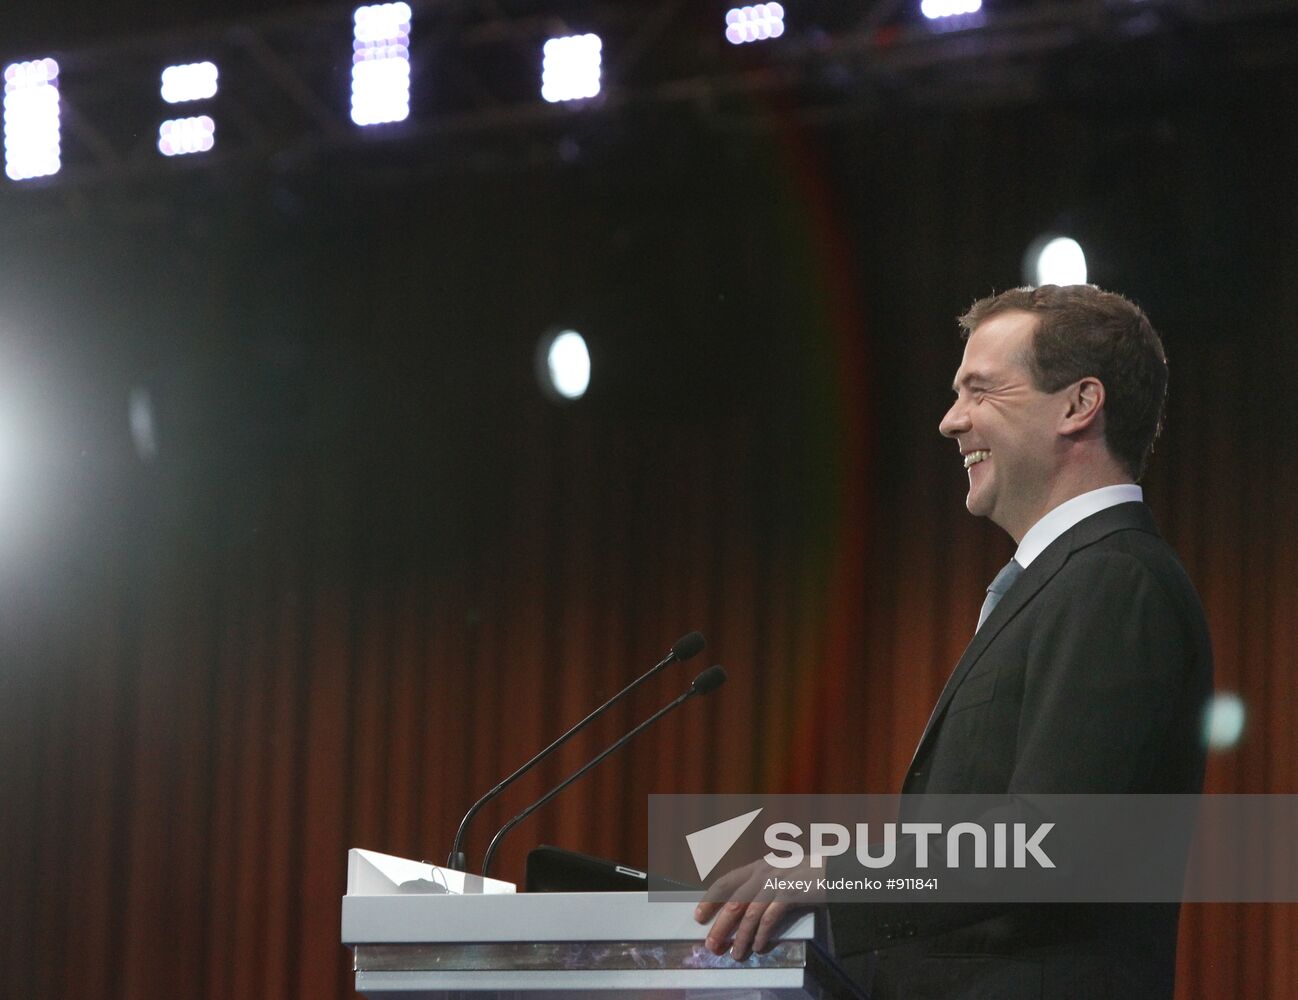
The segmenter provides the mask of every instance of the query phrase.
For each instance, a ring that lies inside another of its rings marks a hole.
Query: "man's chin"
[[[977,517],[986,517],[990,516],[991,506],[980,491],[973,490],[971,489],[967,495],[966,500],[966,507],[969,513]]]

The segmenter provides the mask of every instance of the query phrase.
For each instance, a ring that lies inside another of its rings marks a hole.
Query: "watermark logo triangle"
[[[759,808],[752,811],[688,834],[686,838],[700,879],[704,881],[763,809]]]

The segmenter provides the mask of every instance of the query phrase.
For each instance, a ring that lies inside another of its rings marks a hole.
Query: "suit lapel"
[[[1135,528],[1157,533],[1151,514],[1143,503],[1129,502],[1107,508],[1082,520],[1053,541],[1025,570],[997,605],[969,643],[948,680],[930,716],[907,771],[910,775],[929,742],[955,693],[981,655],[1004,627],[1049,581],[1064,565],[1071,554],[1118,530]]]

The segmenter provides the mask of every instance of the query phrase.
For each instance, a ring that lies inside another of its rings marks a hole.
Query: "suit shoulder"
[[[1066,560],[1059,574],[1061,580],[1079,586],[1093,585],[1096,580],[1122,580],[1132,587],[1146,581],[1156,586],[1170,603],[1202,620],[1203,614],[1200,598],[1183,565],[1172,547],[1155,532],[1136,528],[1129,528],[1113,532],[1075,549]]]
[[[1107,534],[1076,547],[1066,562],[1081,566],[1094,568],[1107,563],[1126,563],[1133,571],[1140,567],[1153,574],[1193,589],[1191,581],[1174,549],[1156,532],[1139,528],[1124,528]]]

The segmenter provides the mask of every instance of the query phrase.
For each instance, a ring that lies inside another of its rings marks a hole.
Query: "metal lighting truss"
[[[724,40],[725,3],[698,0],[526,3],[497,0],[411,0],[411,117],[400,123],[362,128],[348,120],[353,6],[328,6],[107,42],[65,51],[3,52],[5,62],[51,56],[59,62],[63,169],[53,177],[17,183],[0,178],[0,192],[93,184],[249,164],[290,165],[382,146],[393,165],[431,156],[448,169],[465,170],[534,155],[570,156],[572,140],[640,125],[688,121],[703,128],[762,129],[772,109],[808,120],[863,117],[894,107],[1032,101],[1056,95],[1075,96],[1126,86],[1141,90],[1201,84],[1205,69],[1294,63],[1298,50],[1298,0],[986,0],[978,13],[931,23],[919,16],[917,0],[850,3],[839,0],[785,0],[786,32],[779,40],[734,47]],[[539,97],[541,46],[551,36],[595,31],[604,39],[602,93],[590,100],[554,105]],[[220,67],[220,92],[207,101],[168,106],[159,94],[163,66],[209,59]],[[206,114],[216,122],[216,147],[204,154],[164,159],[157,150],[158,126],[165,118]]]

